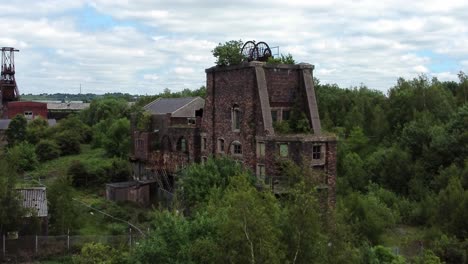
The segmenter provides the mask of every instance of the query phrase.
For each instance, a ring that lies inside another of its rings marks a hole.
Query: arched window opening
[[[231,112],[232,120],[232,127],[233,131],[240,131],[240,110],[238,105],[236,103],[232,108],[232,114]]]

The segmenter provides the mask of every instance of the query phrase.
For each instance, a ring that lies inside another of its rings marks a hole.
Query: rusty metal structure
[[[268,58],[272,57],[272,52],[270,48],[267,43],[263,42],[254,43],[256,42],[254,41],[247,41],[243,46],[241,50],[241,53],[247,61],[262,61],[264,62],[268,60]]]
[[[13,101],[19,100],[19,92],[17,84],[15,78],[15,70],[14,53],[20,51],[12,47],[1,47],[2,55],[1,66],[0,89],[0,96],[1,104],[0,113],[4,109],[8,102]]]

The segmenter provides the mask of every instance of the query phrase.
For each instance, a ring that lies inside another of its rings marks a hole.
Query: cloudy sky
[[[80,84],[84,93],[127,92],[133,94],[155,94],[166,88],[176,91],[186,88],[195,89],[206,83],[204,69],[212,66],[214,62],[211,51],[218,43],[234,39],[265,41],[271,46],[279,46],[279,52],[284,54],[291,53],[298,62],[307,62],[315,65],[314,75],[323,83],[336,83],[343,87],[366,85],[370,88],[385,91],[395,84],[397,77],[413,78],[422,73],[430,77],[436,76],[441,80],[457,80],[456,74],[460,71],[468,72],[468,27],[466,21],[468,6],[467,0],[431,0],[425,1],[391,0],[380,1],[370,0],[341,1],[321,0],[285,1],[275,0],[261,1],[241,0],[233,1],[211,0],[200,1],[180,0],[20,0],[16,1],[3,1],[0,17],[0,46],[12,46],[21,50],[16,55],[16,77],[21,93],[78,93]]]

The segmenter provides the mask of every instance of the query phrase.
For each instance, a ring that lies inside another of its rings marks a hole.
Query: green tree
[[[17,144],[26,140],[27,133],[26,132],[27,126],[27,122],[26,118],[22,115],[16,115],[11,121],[6,131],[5,132],[6,140],[8,144],[8,147],[11,147]]]
[[[51,160],[59,157],[60,153],[60,149],[59,147],[55,142],[51,140],[43,139],[38,142],[35,149],[35,152],[38,159],[40,162]]]
[[[114,156],[123,158],[128,155],[130,148],[130,121],[126,118],[122,118],[115,120],[109,128],[106,134],[106,138],[104,138],[103,146],[109,156]]]
[[[7,160],[12,164],[13,164],[18,172],[23,172],[33,170],[38,164],[37,156],[36,155],[34,146],[25,142],[22,142],[7,150]]]
[[[210,202],[207,209],[210,214],[213,214],[216,220],[216,228],[218,232],[220,247],[224,249],[223,262],[236,263],[283,263],[285,255],[280,241],[281,233],[279,228],[280,216],[280,209],[276,199],[271,192],[261,192],[257,191],[249,180],[248,176],[246,174],[237,176],[231,178],[229,185],[221,199],[217,195],[211,196]]]
[[[64,156],[67,155],[79,154],[81,151],[80,140],[81,136],[76,132],[71,130],[68,130],[57,133],[54,137],[54,138],[56,142],[60,149],[60,154]]]
[[[48,201],[50,220],[50,225],[51,233],[59,235],[67,234],[68,230],[72,230],[78,227],[77,224],[78,210],[74,201],[72,200],[74,191],[71,185],[71,179],[65,176],[64,177],[60,177],[54,180],[47,190]]]
[[[138,246],[133,257],[140,263],[191,263],[190,258],[190,239],[189,235],[190,229],[190,224],[182,215],[175,212],[163,211],[163,212],[154,212],[154,219],[152,222],[152,230],[148,239]]]
[[[210,158],[203,164],[192,164],[186,168],[181,172],[179,185],[179,195],[184,203],[189,207],[192,207],[197,205],[206,203],[211,189],[214,187],[218,187],[224,189],[230,183],[230,177],[243,173],[243,169],[241,165],[237,163],[233,160],[228,158]]]
[[[5,232],[16,231],[24,212],[20,203],[17,191],[15,189],[17,179],[17,175],[15,171],[7,161],[3,159],[0,159],[0,225],[0,234],[7,234]]]
[[[217,59],[215,63],[219,66],[228,66],[240,64],[244,58],[241,53],[241,49],[243,45],[242,41],[231,40],[223,44],[219,43],[212,51],[213,56]]]
[[[47,120],[43,119],[42,117],[38,117],[31,121],[27,124],[26,135],[27,141],[32,144],[37,144],[41,139],[45,139],[49,137],[49,126]]]
[[[308,185],[303,180],[291,188],[284,205],[284,214],[281,219],[283,240],[286,245],[286,258],[289,263],[324,263],[326,255],[326,239],[325,235],[321,233],[320,211],[316,193],[313,187]]]

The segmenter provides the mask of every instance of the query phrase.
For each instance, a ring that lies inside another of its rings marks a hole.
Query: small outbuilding
[[[124,182],[112,183],[106,184],[106,199],[113,201],[131,201],[145,207],[150,205],[150,194],[151,190],[150,185],[155,182],[149,181],[130,181]]]
[[[46,191],[46,187],[30,187],[26,188],[17,189],[22,207],[27,210],[24,216],[23,226],[21,229],[20,233],[28,233],[33,230],[40,234],[47,235],[48,231],[48,208]],[[37,225],[36,218],[37,216],[39,227],[32,227],[33,225]]]

